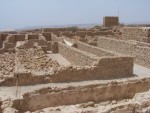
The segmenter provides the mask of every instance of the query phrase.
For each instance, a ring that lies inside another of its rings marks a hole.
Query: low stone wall
[[[138,79],[122,81],[123,80],[118,81],[95,84],[89,85],[71,86],[66,87],[62,86],[62,88],[50,88],[52,87],[45,88],[31,92],[24,94],[22,100],[17,100],[13,101],[13,107],[21,111],[34,111],[48,107],[52,107],[64,105],[70,105],[75,104],[84,103],[92,101],[96,103],[97,102],[110,101],[114,100],[127,99],[133,98],[136,93],[145,92],[143,91],[148,91],[150,87],[150,78],[146,78],[148,79]]]
[[[35,39],[39,39],[39,35],[37,34],[28,34],[28,40]]]
[[[150,35],[149,37],[150,32],[150,28],[149,27],[145,28],[147,27],[124,27],[121,29],[122,35],[122,37],[120,38],[127,40],[135,40],[145,42],[149,42],[150,44]]]
[[[51,33],[47,33],[45,32],[41,34],[46,38],[47,41],[51,41]]]
[[[16,44],[14,43],[16,43],[15,38],[14,36],[10,35],[8,37],[7,35],[5,42],[10,43]]]
[[[96,55],[100,57],[107,56],[115,56],[115,54],[111,52],[104,49],[93,46],[87,44],[79,41],[77,41],[76,45],[77,43],[77,48],[84,51],[89,52]]]
[[[52,83],[69,82],[73,82],[90,80],[111,79],[117,78],[132,77],[133,75],[133,58],[129,57],[119,57],[115,58],[111,57],[113,58],[101,58],[98,63],[94,66],[78,67],[75,66],[71,67],[61,67],[53,73],[52,74],[44,75],[36,75],[32,73],[28,72],[23,72],[23,70],[21,66],[17,61],[16,63],[16,67],[18,67],[17,70],[22,70],[21,73],[17,71],[15,73],[14,77],[6,79],[6,80],[0,83],[0,86],[12,86],[16,85],[17,78],[18,76],[18,85],[32,85],[46,83]]]
[[[15,73],[14,77],[6,79],[6,80],[1,82],[0,85],[1,86],[14,86],[16,85],[17,77],[18,79],[18,86],[25,85],[32,85],[46,83],[52,83],[69,82],[73,82],[90,80],[109,79],[119,78],[126,77],[131,77],[133,72],[133,60],[129,58],[104,58],[100,60],[100,62],[96,65],[98,66],[84,67],[70,67],[59,69],[61,70],[56,70],[54,74],[46,75],[34,75],[30,73],[27,72]],[[17,67],[21,69],[23,68]],[[130,59],[130,63],[129,61]]]
[[[134,57],[135,57],[135,62],[139,64],[147,67],[150,68],[150,56],[149,58],[150,52],[150,47],[138,46],[140,45],[135,42],[127,41],[126,41],[114,39],[112,39],[104,37],[99,37],[98,39],[97,46],[101,48],[103,48],[107,50],[113,51],[114,52],[118,52],[124,54],[130,55]]]
[[[145,47],[137,46],[135,47],[134,56],[136,57],[136,61],[137,63],[146,67],[150,68],[150,47]]]
[[[46,40],[38,39],[31,39],[23,45],[27,48],[32,48],[35,43],[38,43],[39,46],[47,46],[47,41]]]
[[[25,36],[27,35],[23,34],[13,34],[10,36],[15,37],[15,42],[18,41],[25,41]]]
[[[64,53],[65,49],[70,49],[64,45],[59,43],[60,46],[62,50],[60,51],[64,54],[68,54],[64,56],[75,59],[76,60],[72,60],[77,64],[75,65],[82,65],[84,64],[84,67],[79,66],[67,67],[60,67],[53,72],[55,73],[48,74],[44,74],[46,75],[40,74],[36,75],[36,73],[24,72],[23,71],[22,65],[16,59],[16,69],[17,71],[15,71],[14,77],[6,79],[6,80],[0,83],[1,86],[13,86],[16,84],[17,78],[17,76],[19,81],[18,85],[30,85],[42,83],[51,83],[68,82],[72,82],[89,80],[108,79],[120,78],[124,77],[128,77],[133,76],[133,58],[131,57],[102,57],[104,58],[96,57],[94,58],[87,55],[85,55],[83,51],[80,52],[74,48],[69,48],[71,49],[67,51],[70,53]],[[21,72],[20,72],[17,70],[21,70]],[[48,73],[46,70],[45,73]],[[90,65],[92,66],[87,66]]]
[[[68,60],[70,60],[68,61],[74,65],[83,66],[91,66],[98,62],[98,56],[94,55],[90,53],[88,53],[84,51],[82,51],[78,49],[71,47],[62,43],[58,43],[58,52]]]
[[[6,50],[10,49],[15,48],[16,45],[12,43],[4,42],[3,47],[4,50]]]
[[[4,41],[6,40],[6,37],[10,34],[6,33],[1,33],[1,40]]]
[[[55,32],[62,31],[60,32],[66,31],[69,29],[67,28],[42,28],[42,32]]]
[[[111,31],[94,31],[96,32],[90,31],[78,31],[74,33],[70,32],[63,32],[60,34],[68,37],[79,36],[82,38],[84,38],[86,35],[94,37],[92,36],[100,36],[98,35],[104,36],[108,35],[109,37],[109,35],[114,36],[114,33]]]
[[[126,57],[128,56],[123,57],[119,56],[121,57],[99,57],[95,55],[88,52],[83,51],[66,45],[61,43],[58,43],[58,49],[59,53],[72,63],[73,65],[84,66],[97,66],[98,69],[95,72],[97,71],[98,74],[102,73],[104,74],[101,75],[106,75],[107,72],[111,75],[115,74],[118,75],[131,75],[133,71],[133,61],[134,63],[133,57]],[[105,73],[102,72],[106,72],[106,73]]]

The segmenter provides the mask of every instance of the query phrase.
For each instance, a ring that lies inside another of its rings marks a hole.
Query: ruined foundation
[[[149,28],[133,27],[120,27],[118,17],[110,17],[108,18],[104,17],[104,27],[95,27],[90,29],[70,28],[43,28],[39,30],[23,31],[16,34],[6,33],[1,33],[0,36],[0,87],[0,113],[50,113],[71,113],[145,113],[149,113],[150,109],[150,59]]]

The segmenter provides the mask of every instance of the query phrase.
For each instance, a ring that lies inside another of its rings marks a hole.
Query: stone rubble
[[[8,77],[12,77],[14,72],[15,64],[15,54],[13,53],[3,53],[5,54],[0,54],[0,78],[3,79]]]
[[[29,71],[37,75],[40,74],[44,74],[42,73],[48,74],[54,72],[59,66],[58,62],[54,61],[47,56],[44,52],[41,47],[37,46],[35,46],[32,48],[30,48],[28,49],[22,46],[20,47],[19,47],[17,51],[16,56],[18,59],[18,60],[24,69]]]

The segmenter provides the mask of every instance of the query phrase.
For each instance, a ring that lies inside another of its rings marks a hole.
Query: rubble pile
[[[26,48],[22,46],[20,47],[19,47],[17,52],[16,54],[19,62],[24,69],[30,71],[32,73],[37,74],[35,75],[40,75],[44,73],[48,74],[53,73],[56,69],[57,71],[57,67],[59,67],[59,64],[55,61],[54,61],[45,54],[41,47],[37,46],[35,46],[32,48]]]
[[[15,66],[15,54],[13,53],[3,53],[5,54],[0,54],[0,77],[1,79],[13,76],[13,74]]]

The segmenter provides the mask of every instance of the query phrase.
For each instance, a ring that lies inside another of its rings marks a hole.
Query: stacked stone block
[[[28,40],[37,39],[39,39],[39,35],[35,34],[29,34],[28,36]]]
[[[105,27],[109,27],[118,26],[119,24],[119,18],[117,17],[112,17],[114,16],[111,17],[107,16],[103,18],[103,26]]]
[[[124,27],[121,29],[122,35],[122,37],[121,38],[125,40],[133,40],[150,43],[150,28],[148,27]]]
[[[98,39],[97,46],[104,49],[114,52],[123,53],[121,54],[129,55],[135,57],[135,62],[146,67],[150,68],[150,47],[144,44],[142,45],[140,45],[135,41],[136,42],[120,40],[107,38],[105,37],[99,37]]]

